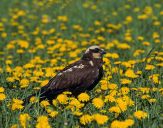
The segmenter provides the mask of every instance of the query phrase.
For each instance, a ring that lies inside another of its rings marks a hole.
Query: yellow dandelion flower
[[[104,101],[100,98],[94,98],[92,101],[92,103],[95,107],[99,109],[103,107],[104,105]]]
[[[156,84],[159,84],[160,82],[159,78],[159,74],[154,74],[148,77]]]
[[[40,104],[41,106],[42,107],[46,107],[50,105],[50,104],[47,100],[43,100],[43,102],[42,100]]]
[[[160,43],[162,41],[159,39],[155,39],[154,42],[156,43]]]
[[[48,15],[43,15],[41,21],[43,22],[41,23],[47,24],[45,23],[49,23],[50,19]]]
[[[131,90],[127,87],[123,87],[121,88],[120,88],[119,92],[123,95],[125,95],[129,93],[130,91]]]
[[[106,84],[101,84],[101,90],[107,90],[108,89],[108,85]]]
[[[146,94],[147,95],[143,95],[142,94],[141,99],[149,99],[150,97],[150,95]]]
[[[130,97],[125,95],[125,96],[122,97],[122,98],[126,103],[128,106],[133,106],[135,103]]]
[[[87,93],[80,93],[82,94],[78,95],[78,100],[82,102],[86,102],[89,101],[90,97]]]
[[[30,98],[30,102],[33,103],[38,102],[39,101],[37,97],[33,96]]]
[[[7,33],[3,32],[1,35],[2,38],[6,38],[7,37]]]
[[[15,80],[15,78],[13,77],[8,77],[5,79],[9,82],[14,82]]]
[[[106,97],[105,95],[105,99],[104,102],[108,102],[107,101],[111,102],[115,102],[116,101],[115,97],[111,95],[107,95]]]
[[[123,62],[120,64],[128,68],[131,68],[133,66],[128,62]]]
[[[143,45],[148,46],[150,45],[150,42],[145,41],[144,40]]]
[[[150,88],[146,87],[140,87],[139,90],[144,94],[145,93],[149,93],[150,92]]]
[[[106,64],[110,64],[110,60],[107,58],[103,58],[103,60],[105,63]]]
[[[24,50],[22,49],[18,49],[17,48],[16,53],[20,54],[24,53]]]
[[[152,70],[156,67],[155,66],[148,64],[147,64],[145,68],[145,70]]]
[[[49,80],[45,80],[41,82],[40,86],[42,87],[48,84]]]
[[[67,103],[68,99],[67,95],[63,94],[61,94],[57,96],[57,99],[60,104],[67,104],[68,102]]]
[[[6,60],[5,63],[9,65],[10,64],[12,64],[12,61],[10,60]]]
[[[20,87],[23,88],[27,87],[29,84],[29,80],[27,79],[22,79],[20,82]]]
[[[24,114],[20,114],[19,119],[20,123],[23,128],[26,128],[27,126],[27,122],[30,118],[29,114],[25,113]]]
[[[119,58],[119,57],[118,53],[112,53],[111,56],[111,58],[115,59]]]
[[[123,113],[125,111],[127,110],[127,104],[122,98],[118,98],[116,101],[117,105]]]
[[[14,124],[10,127],[13,128],[19,128],[19,125],[18,124]]]
[[[33,64],[29,63],[25,64],[23,67],[26,69],[33,68],[35,66]]]
[[[109,89],[113,90],[118,88],[117,84],[111,83],[109,83],[108,86]]]
[[[58,16],[57,18],[59,21],[66,22],[68,21],[68,17],[66,16]]]
[[[64,91],[66,92],[63,92],[63,94],[67,95],[71,95],[72,93],[68,91]]]
[[[163,94],[163,88],[160,88],[159,91],[162,96]]]
[[[74,108],[75,107],[79,109],[83,107],[85,105],[79,101],[78,100],[74,98],[74,99],[71,100],[69,104],[70,109],[71,108]]]
[[[81,116],[83,113],[79,111],[74,111],[72,114],[76,116]]]
[[[44,115],[40,116],[37,118],[37,121],[36,128],[51,128],[51,127],[48,121],[48,117],[46,116],[42,116]]]
[[[155,92],[159,91],[159,89],[155,87],[154,87],[150,89],[152,90],[151,91]]]
[[[19,10],[17,13],[18,16],[25,16],[26,12],[23,10]]]
[[[144,20],[148,18],[148,15],[144,14],[141,14],[140,16],[139,14],[137,18],[140,20]]]
[[[91,115],[85,114],[87,115],[82,115],[80,118],[80,123],[83,125],[85,125],[91,122],[92,120],[93,122],[93,117]]]
[[[142,71],[137,71],[136,73],[137,75],[141,75],[142,73]]]
[[[161,67],[163,67],[163,62],[161,63],[157,63],[156,66]]]
[[[148,100],[150,103],[155,103],[157,100],[154,98],[152,98]]]
[[[135,122],[131,119],[127,119],[123,121],[115,120],[111,123],[111,128],[127,128],[131,127],[134,123]]]
[[[147,118],[148,114],[146,112],[139,110],[135,112],[134,111],[134,116],[138,119],[140,120],[143,119]]]
[[[0,69],[0,73],[3,73],[3,69],[1,67]]]
[[[131,78],[137,78],[139,76],[137,75],[136,75],[132,69],[128,69],[125,73],[125,76]]]
[[[143,41],[144,39],[144,37],[142,36],[138,36],[137,39]]]
[[[57,106],[58,103],[56,99],[53,99],[52,102],[53,105],[56,106]]]
[[[24,102],[21,100],[17,99],[13,99],[14,104],[15,103],[22,104]]]
[[[134,124],[134,120],[130,119],[126,119],[124,122],[125,126],[130,127]]]
[[[127,22],[129,23],[133,21],[133,20],[132,16],[127,16],[126,19]]]
[[[108,120],[109,119],[108,116],[99,114],[94,114],[93,116],[94,120],[98,123],[97,124],[101,125],[105,124]]]
[[[163,62],[163,57],[156,56],[155,59],[155,60]]]
[[[116,96],[118,92],[117,90],[110,90],[109,93],[110,96]]]
[[[55,117],[59,114],[58,113],[57,111],[53,111],[49,113],[49,116],[54,118]]]
[[[2,87],[0,87],[0,93],[4,92],[4,88]]]
[[[114,106],[110,108],[109,107],[109,112],[116,113],[118,114],[122,112],[121,111],[119,107],[118,106]]]
[[[45,42],[49,45],[54,45],[55,42],[53,42],[55,41],[50,39]],[[55,31],[55,29],[52,30]]]
[[[153,10],[151,6],[146,6],[143,11],[144,13],[148,15],[152,15],[153,14]]]
[[[4,101],[2,100],[6,99],[6,95],[2,93],[0,93],[0,101]]]
[[[122,125],[120,121],[116,120],[114,120],[111,124],[111,128],[122,128]],[[124,127],[123,126],[123,128],[124,128]]]
[[[118,53],[108,53],[107,52],[106,57],[115,59],[119,58],[119,57]],[[106,59],[105,58],[105,60],[106,60]]]
[[[18,44],[21,48],[28,48],[29,44],[27,41],[23,40],[17,40]]]
[[[145,52],[144,50],[138,49],[136,50],[135,51],[133,54],[134,57],[136,57]]]
[[[54,118],[55,117],[59,114],[58,113],[57,111],[54,111],[49,108],[46,109],[46,110],[49,116]]]
[[[130,49],[132,47],[126,43],[119,43],[117,46],[117,48],[127,50],[125,49]]]
[[[131,84],[132,81],[128,79],[123,78],[125,79],[120,79],[121,84]]]
[[[13,99],[13,102],[11,108],[13,110],[19,109],[23,109],[24,106],[22,105],[23,103],[23,101],[18,99]]]
[[[38,76],[43,76],[45,74],[41,71],[42,70],[38,71],[37,70],[33,72],[35,76],[40,77]]]
[[[101,85],[101,89],[103,90],[107,90],[108,88],[108,84],[107,80],[102,80],[100,81]]]
[[[12,68],[9,66],[6,67],[6,72],[11,73],[12,72]],[[8,82],[12,81],[12,77],[7,77],[7,80],[11,80]]]
[[[46,72],[45,76],[47,77],[51,77],[55,75],[55,74],[52,68],[46,68]],[[48,83],[48,80],[47,81]]]

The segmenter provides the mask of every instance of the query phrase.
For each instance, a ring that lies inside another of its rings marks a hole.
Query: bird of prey
[[[41,88],[39,92],[40,96],[40,101],[47,99],[47,100],[51,101],[59,94],[65,91],[68,91],[72,93],[72,95],[76,96],[81,93],[86,91],[90,91],[91,90],[96,86],[103,76],[104,73],[102,65],[103,65],[103,56],[106,52],[98,46],[94,45],[96,46],[90,46],[85,52],[81,58],[81,59],[69,65],[62,70],[54,77],[48,82],[48,84]],[[30,96],[24,100],[24,104],[29,103],[29,99],[33,96],[35,96],[39,94],[37,93]]]

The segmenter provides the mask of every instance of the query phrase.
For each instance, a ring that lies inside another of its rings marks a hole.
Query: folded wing
[[[77,94],[85,90],[91,86],[95,80],[96,81],[98,78],[99,73],[98,69],[96,69],[90,66],[91,65],[83,64],[82,62],[78,62],[71,65],[69,66],[62,70],[62,71],[49,81],[49,83],[44,88],[41,92],[45,94],[47,91],[50,95],[50,91],[53,95],[54,94],[58,92],[59,93],[65,91],[69,91],[77,93]]]

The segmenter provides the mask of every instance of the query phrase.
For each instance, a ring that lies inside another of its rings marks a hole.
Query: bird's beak
[[[106,53],[104,49],[102,49],[101,52],[102,55],[106,54]]]

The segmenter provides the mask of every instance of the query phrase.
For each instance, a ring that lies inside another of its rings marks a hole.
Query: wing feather
[[[79,86],[87,86],[91,85],[98,76],[98,71],[95,71],[92,67],[88,66],[90,65],[82,64],[82,62],[79,62],[75,63],[67,68],[66,68],[60,72],[60,73],[50,80],[47,86],[48,90],[50,89],[51,90],[64,89],[77,88]],[[83,68],[79,68],[79,66],[80,64],[84,65]]]

